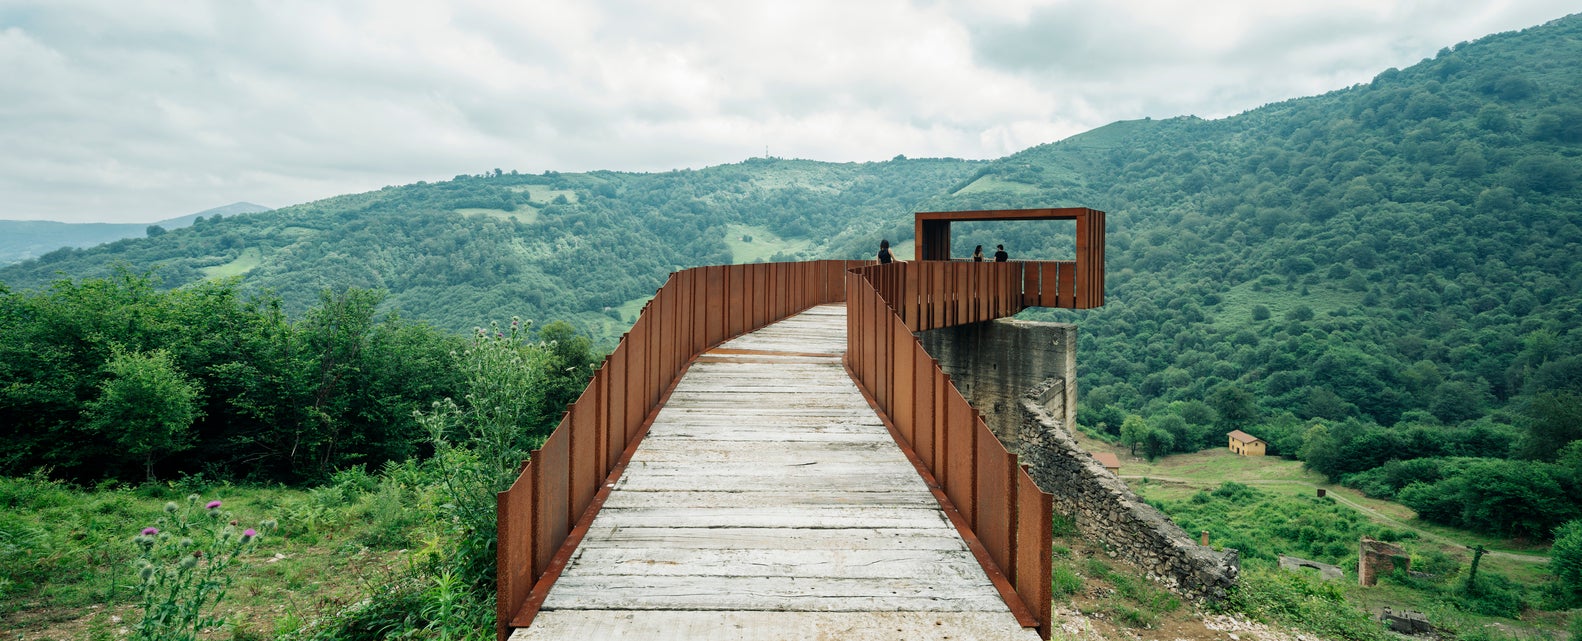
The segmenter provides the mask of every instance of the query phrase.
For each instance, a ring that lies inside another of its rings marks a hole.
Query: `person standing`
[[[997,245],[997,250],[994,255],[995,262],[1008,262],[1008,254],[1005,250],[1003,245]]]
[[[880,245],[877,257],[880,264],[890,264],[893,259],[890,249],[890,245],[887,239],[882,239]]]
[[[982,245],[976,245],[972,258],[974,262],[984,262],[984,255],[982,249]]]

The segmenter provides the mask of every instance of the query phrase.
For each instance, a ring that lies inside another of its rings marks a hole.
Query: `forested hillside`
[[[39,288],[63,274],[75,278],[107,275],[117,263],[156,271],[166,287],[237,275],[242,293],[273,292],[293,316],[320,302],[320,290],[353,287],[388,291],[385,306],[453,330],[516,314],[541,320],[570,319],[598,338],[616,336],[669,270],[699,264],[869,255],[880,236],[906,242],[916,210],[1082,205],[1109,211],[1109,305],[1098,311],[1032,313],[1033,317],[1080,322],[1084,426],[1159,454],[1219,445],[1227,428],[1241,427],[1336,479],[1365,472],[1394,459],[1425,459],[1409,474],[1366,483],[1384,494],[1462,496],[1468,456],[1484,476],[1506,474],[1553,497],[1577,496],[1582,446],[1564,447],[1582,435],[1582,260],[1582,70],[1582,18],[1455,45],[1411,68],[1384,70],[1373,82],[1211,121],[1191,117],[1122,122],[991,162],[905,159],[855,165],[761,158],[697,171],[523,175],[503,170],[344,196],[244,217],[212,217],[186,229],[86,250],[64,250],[0,271],[9,289]],[[964,227],[955,252],[1004,241],[1014,258],[1069,255],[1069,233],[1026,225]],[[1539,536],[1579,510],[1574,501],[1557,499],[1553,510],[1516,500],[1495,514],[1443,514],[1443,519]]]
[[[909,230],[909,212],[922,200],[958,184],[986,163],[977,161],[897,159],[880,163],[843,164],[759,158],[732,165],[656,174],[615,173],[524,175],[498,171],[338,197],[244,217],[214,216],[155,238],[124,240],[88,250],[64,249],[0,271],[0,281],[15,289],[40,287],[64,274],[76,278],[108,275],[117,263],[139,271],[157,266],[159,280],[167,287],[238,275],[247,291],[277,294],[295,315],[317,301],[321,290],[351,287],[389,291],[387,306],[446,328],[463,331],[488,318],[518,314],[539,320],[570,319],[601,337],[617,336],[634,318],[634,307],[651,295],[671,270],[697,265],[826,257],[834,244],[866,245],[882,224]]]
[[[1217,122],[1190,118],[1120,123],[997,161],[967,187],[931,206],[968,208],[1018,206],[1057,201],[1085,204],[1110,212],[1108,306],[1090,313],[1050,312],[1041,317],[1080,322],[1084,423],[1154,454],[1223,445],[1225,430],[1241,427],[1334,479],[1348,478],[1374,494],[1398,498],[1430,519],[1505,535],[1546,538],[1554,526],[1582,513],[1573,497],[1582,495],[1582,410],[1582,190],[1582,71],[1582,19],[1571,17],[1537,28],[1461,44],[1406,70],[1387,70],[1369,84],[1269,106]]]

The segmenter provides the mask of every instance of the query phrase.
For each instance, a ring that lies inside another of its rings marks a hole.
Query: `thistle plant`
[[[242,528],[231,512],[223,510],[223,502],[215,500],[200,505],[201,498],[194,494],[187,497],[184,505],[168,501],[153,526],[146,527],[131,542],[140,549],[136,564],[143,617],[132,631],[131,639],[195,641],[203,631],[223,626],[224,620],[217,611],[233,580],[231,567],[257,546],[262,535],[275,529],[274,520],[265,520],[252,527]]]

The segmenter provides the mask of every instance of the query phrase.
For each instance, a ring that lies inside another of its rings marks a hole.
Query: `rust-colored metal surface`
[[[1013,569],[1016,552],[1014,537],[1016,533],[1016,507],[1014,503],[1015,479],[1014,473],[1020,471],[1015,464],[1015,457],[1004,448],[979,418],[977,422],[977,485],[975,490],[977,513],[974,530],[999,568]]]
[[[1036,614],[1037,610],[1029,608],[1019,595],[1014,583],[1015,578],[1006,574],[996,565],[985,546],[943,489],[942,484],[934,477],[932,469],[901,436],[896,426],[868,390],[859,385],[859,389],[867,400],[875,409],[902,451],[915,468],[951,523],[962,537],[969,550],[975,557],[1019,624],[1026,629],[1048,624],[1049,609],[1046,605],[1044,618],[1040,619]],[[854,381],[861,377],[855,372],[850,372]],[[1042,637],[1047,641],[1050,637],[1046,634]]]
[[[1038,617],[1040,635],[1046,640],[1051,638],[1052,630],[1052,560],[1049,553],[1052,545],[1052,496],[1042,491],[1023,469],[1016,476],[1017,534],[1017,549],[1013,574],[1016,590],[1024,602]]]
[[[531,516],[533,492],[531,475],[523,473],[508,490],[497,495],[497,514],[500,542],[497,548],[498,581],[497,586],[496,626],[497,636],[506,634],[515,611],[528,597],[534,575],[533,553],[534,539]]]

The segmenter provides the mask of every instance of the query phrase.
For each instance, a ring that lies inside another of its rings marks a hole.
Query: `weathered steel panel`
[[[585,389],[578,401],[571,405],[567,414],[570,444],[570,485],[571,495],[567,515],[570,523],[575,523],[590,504],[602,477],[599,473],[599,444],[596,427],[597,404],[598,400],[596,390],[591,387]]]
[[[948,407],[947,442],[947,455],[946,466],[949,470],[944,485],[947,494],[970,527],[976,530],[977,524],[975,497],[977,450],[976,432],[974,428],[975,416],[971,407],[952,384],[946,393]]]
[[[892,420],[908,443],[912,442],[915,390],[914,363],[917,340],[902,324],[894,334],[892,351],[894,365],[892,369],[893,383],[891,410]]]
[[[657,404],[661,395],[675,375],[675,347],[678,335],[677,331],[676,296],[675,279],[673,274],[654,299],[658,324],[656,326],[657,367],[655,371],[657,384],[653,402]]]
[[[508,630],[506,625],[521,608],[530,593],[537,576],[534,572],[533,491],[532,470],[524,469],[510,489],[497,494],[497,534],[499,542],[497,550],[497,639]]]
[[[540,573],[548,567],[553,556],[564,541],[570,529],[571,522],[568,517],[570,500],[569,483],[569,429],[565,428],[568,422],[564,419],[533,457],[531,467],[536,467],[539,474],[534,480],[537,491],[535,511],[535,552],[534,568]]]
[[[975,502],[977,513],[975,532],[996,565],[1007,575],[1012,574],[1015,558],[1014,542],[1015,526],[1014,484],[1016,474],[1022,472],[1015,465],[1015,458],[1002,447],[980,418],[976,423],[978,448],[977,459],[977,477]]]
[[[641,423],[645,420],[649,407],[646,401],[647,343],[645,338],[647,322],[646,318],[640,317],[638,321],[628,333],[625,342],[627,346],[626,375],[626,401],[624,405],[625,415],[625,439],[629,444],[637,436]]]
[[[1061,261],[1058,276],[1058,307],[1067,308],[1075,308],[1075,263],[1071,261]]]
[[[1051,638],[1052,628],[1051,588],[1052,568],[1051,554],[1052,538],[1052,496],[1041,491],[1025,472],[1017,470],[1017,549],[1015,570],[1011,578],[1018,594],[1026,606],[1036,614],[1040,622],[1039,633],[1045,641]]]
[[[751,318],[751,296],[749,278],[749,273],[745,266],[733,265],[725,268],[728,285],[728,298],[727,302],[728,316],[727,326],[728,330],[722,340],[731,338],[745,332]]]
[[[704,267],[703,300],[705,320],[703,324],[704,330],[703,348],[722,342],[727,334],[728,295],[725,278],[727,269],[723,266]]]

